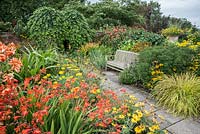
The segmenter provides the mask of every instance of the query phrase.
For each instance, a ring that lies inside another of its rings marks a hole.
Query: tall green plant
[[[91,134],[93,130],[91,125],[90,127],[87,123],[88,119],[84,119],[84,114],[80,111],[76,111],[71,107],[72,103],[68,100],[66,100],[60,104],[57,98],[54,98],[50,103],[51,107],[49,110],[49,115],[46,117],[45,122],[46,123],[44,129],[46,131],[51,131],[52,134]]]
[[[23,81],[25,78],[33,76],[39,73],[40,69],[45,68],[53,68],[58,59],[58,56],[55,50],[45,50],[47,51],[41,50],[37,50],[32,48],[32,47],[29,49],[25,47],[25,51],[23,51],[22,63],[23,65],[20,72],[15,74],[18,80]]]

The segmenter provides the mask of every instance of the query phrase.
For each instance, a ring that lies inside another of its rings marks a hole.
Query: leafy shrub
[[[30,34],[29,38],[34,40],[37,44],[40,44],[40,47],[45,47],[44,45],[48,46],[49,45],[58,45],[62,44],[64,39],[65,39],[65,34],[67,31],[66,26],[67,28],[67,22],[64,22],[64,16],[58,11],[53,8],[49,7],[41,7],[34,11],[32,16],[30,17],[28,22],[27,25],[27,29],[29,30],[29,34]]]
[[[12,24],[10,22],[6,22],[0,21],[0,32],[7,32],[11,30],[12,28]]]
[[[124,71],[120,73],[119,76],[119,81],[124,84],[133,84],[134,80],[134,78],[132,72],[130,68],[126,68],[128,69],[122,70]]]
[[[69,43],[71,47],[72,50],[80,48],[80,46],[90,41],[91,41],[92,32],[85,18],[82,14],[75,10],[64,10],[62,12],[64,16],[64,21],[67,22],[67,27],[65,27],[66,30],[65,39],[70,42]]]
[[[104,33],[102,37],[98,40],[100,40],[100,44],[103,45],[107,46],[112,47],[114,51],[118,49],[120,44],[123,44],[123,42],[129,39],[129,36],[126,28],[124,27],[113,27],[115,28],[107,29],[102,33]]]
[[[133,45],[135,45],[134,42],[147,42],[151,44],[152,46],[163,45],[165,42],[165,38],[161,35],[145,31],[141,29],[138,30],[129,28],[121,27],[115,27],[115,28],[107,30],[106,30],[104,35],[100,40],[101,44],[103,44],[111,47],[115,50],[120,49],[118,48],[128,49],[131,47],[131,43]],[[128,48],[126,48],[126,45],[128,45]]]
[[[154,47],[148,48],[141,52],[140,53],[139,57],[139,61],[132,70],[135,80],[135,82],[138,82],[144,84],[142,85],[146,85],[150,82],[153,81],[157,81],[154,77],[155,72],[154,68],[156,68],[157,72],[167,74],[182,73],[188,71],[192,65],[192,60],[197,54],[194,50],[187,48],[182,48],[175,46],[156,46]],[[162,67],[160,68],[159,69],[161,63]]]
[[[176,74],[173,76],[169,76],[165,75],[163,78],[163,80],[159,81],[153,90],[153,93],[159,105],[164,107],[168,109],[173,113],[177,115],[181,115],[186,117],[190,116],[198,116],[200,113],[200,99],[199,101],[200,93],[200,79],[198,78],[193,74],[189,73],[184,73],[186,74],[182,74],[178,75]]]
[[[132,50],[136,43],[134,41],[130,40],[126,41],[121,44],[120,45],[120,49],[123,50],[128,51],[132,51]]]
[[[177,36],[183,34],[183,30],[175,26],[171,26],[171,27],[164,29],[161,31],[163,35],[168,36]]]
[[[145,31],[141,29],[142,30],[133,30],[131,34],[131,39],[134,40],[141,42],[148,42],[152,44],[154,46],[163,45],[165,41],[165,38],[161,35],[154,33]]]

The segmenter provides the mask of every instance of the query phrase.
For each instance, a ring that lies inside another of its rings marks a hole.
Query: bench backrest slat
[[[117,50],[115,56],[115,60],[114,58],[115,61],[129,64],[131,63],[135,63],[136,59],[137,61],[138,55],[138,54],[133,52],[121,50]]]

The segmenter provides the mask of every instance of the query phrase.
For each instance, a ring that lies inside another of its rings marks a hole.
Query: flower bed
[[[1,60],[1,65],[8,65],[7,70],[0,70],[0,108],[0,129],[1,133],[20,133],[24,134],[59,133],[73,134],[96,133],[107,133],[111,134],[128,133],[164,133],[164,131],[160,130],[159,123],[155,120],[149,120],[150,113],[142,109],[142,103],[136,103],[136,98],[125,93],[121,99],[111,90],[102,90],[99,86],[99,79],[95,73],[91,72],[84,72],[79,68],[79,64],[74,61],[69,59],[61,60],[64,63],[59,64],[57,70],[57,75],[50,74],[46,74],[46,69],[41,69],[40,73],[25,79],[23,83],[19,83],[15,78],[13,74],[19,71],[22,65],[19,59],[9,62],[15,51],[14,45],[5,45],[0,42],[0,53],[2,57],[6,55],[6,60]],[[12,53],[10,55],[9,51],[10,49]],[[121,92],[125,92],[122,88]]]

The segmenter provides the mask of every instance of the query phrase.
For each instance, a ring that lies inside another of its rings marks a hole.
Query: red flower
[[[15,72],[20,72],[20,69],[22,65],[22,63],[19,59],[15,58],[13,58],[9,61],[9,65],[11,65],[11,69],[17,71]]]

